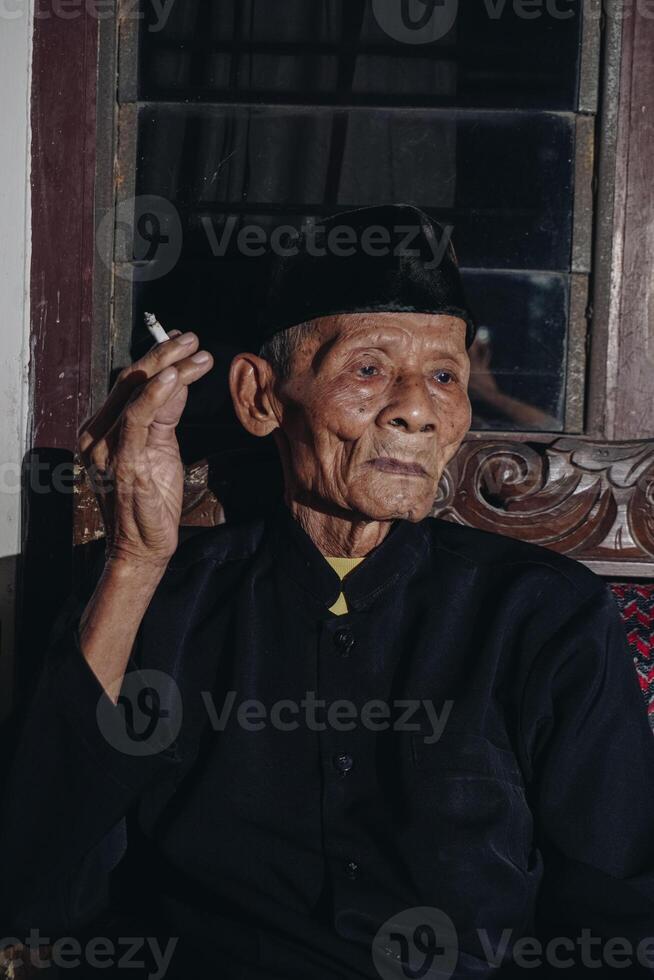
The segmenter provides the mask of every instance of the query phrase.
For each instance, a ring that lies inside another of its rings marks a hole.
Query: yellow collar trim
[[[364,557],[331,557],[325,556],[326,560],[330,565],[342,581],[346,576],[364,560]],[[342,591],[333,606],[329,610],[336,615],[344,615],[349,611],[347,605],[346,599]]]

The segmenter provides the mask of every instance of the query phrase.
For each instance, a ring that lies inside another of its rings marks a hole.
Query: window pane
[[[162,195],[179,209],[185,228],[184,248],[200,255],[211,251],[205,223],[210,219],[220,227],[228,214],[269,214],[268,228],[285,212],[301,218],[388,200],[415,203],[454,228],[454,240],[461,265],[475,268],[569,270],[572,220],[573,117],[554,114],[396,110],[331,110],[147,106],[140,111],[137,193]]]
[[[562,431],[563,427],[569,280],[568,276],[539,273],[499,273],[464,270],[464,277],[469,300],[478,313],[478,336],[470,352],[472,372],[469,391],[473,408],[473,429]]]
[[[448,0],[434,8],[429,43],[403,43],[382,11],[392,3],[374,5],[368,0],[242,0],[238,2],[188,0],[168,7],[166,19],[150,4],[144,4],[139,91],[141,100],[224,99],[349,102],[382,100],[387,104],[440,105],[574,109],[576,105],[581,4],[569,2],[535,5],[487,0]],[[415,24],[425,10],[424,0],[412,0]]]

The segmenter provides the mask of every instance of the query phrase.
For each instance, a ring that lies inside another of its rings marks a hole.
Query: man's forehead
[[[347,313],[334,315],[318,319],[314,321],[324,342],[346,342],[350,341],[394,344],[415,339],[426,346],[437,348],[448,347],[465,348],[466,324],[461,318],[445,314],[438,314],[395,312],[379,312]]]

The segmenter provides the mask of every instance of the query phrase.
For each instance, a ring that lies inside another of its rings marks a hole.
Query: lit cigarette
[[[171,339],[159,322],[154,314],[145,312],[144,316],[145,324],[155,341],[160,344],[165,342]]]

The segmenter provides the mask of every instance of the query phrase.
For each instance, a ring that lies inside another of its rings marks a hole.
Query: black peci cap
[[[467,324],[466,346],[470,346],[475,336],[475,324],[466,302],[455,253],[448,230],[413,205],[396,204],[360,208],[336,214],[310,225],[281,241],[270,258],[270,275],[261,308],[258,332],[262,342],[281,330],[322,316],[363,312],[415,312],[452,315],[463,319]]]

